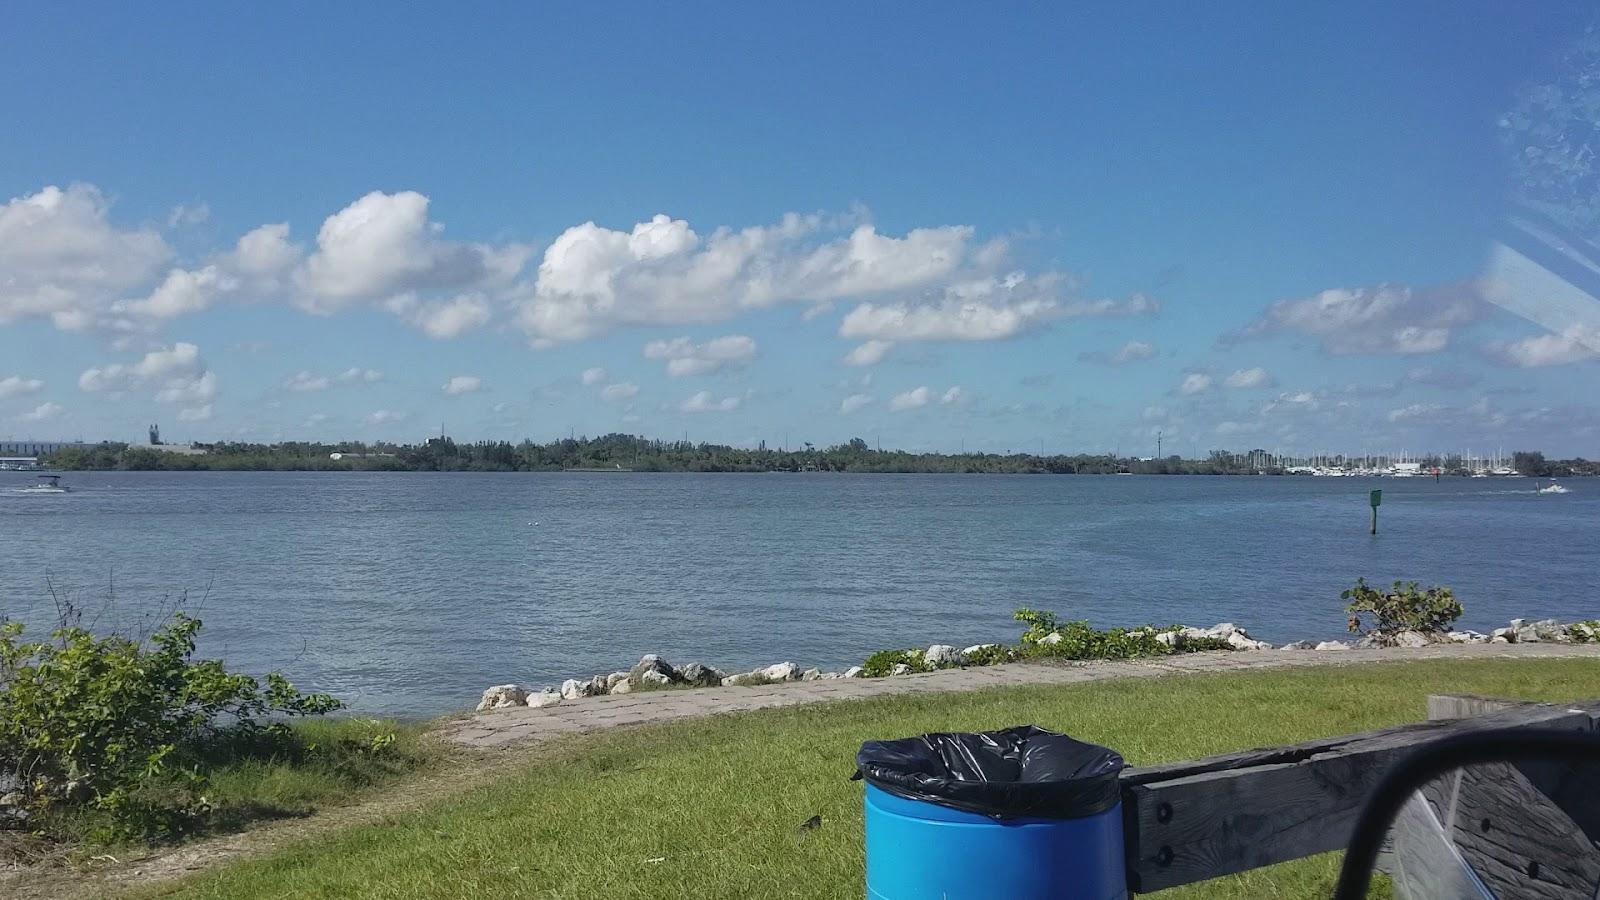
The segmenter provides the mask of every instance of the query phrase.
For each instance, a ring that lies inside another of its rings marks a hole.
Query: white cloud
[[[1126,301],[1102,300],[1062,300],[1058,295],[1068,286],[1066,277],[1052,272],[1033,279],[1018,271],[1003,277],[974,278],[946,286],[941,296],[927,302],[860,303],[842,320],[838,335],[845,338],[897,341],[984,341],[1004,339],[1040,327],[1051,321],[1079,318],[1154,314],[1159,304],[1139,294]]]
[[[1491,343],[1485,348],[1491,356],[1508,365],[1527,368],[1563,365],[1600,359],[1600,334],[1589,334],[1580,326],[1575,326],[1559,334],[1551,333],[1509,342]]]
[[[1083,361],[1118,366],[1153,358],[1157,352],[1153,345],[1133,339],[1113,352],[1100,351],[1081,353],[1078,358]]]
[[[1227,376],[1224,381],[1226,387],[1236,389],[1251,389],[1271,386],[1274,382],[1273,377],[1261,366],[1248,369],[1240,369]]]
[[[897,394],[890,401],[890,411],[903,411],[923,407],[931,400],[932,392],[925,385]]]
[[[1214,383],[1211,375],[1203,373],[1189,373],[1182,381],[1179,388],[1181,395],[1195,395],[1209,391]]]
[[[197,270],[172,269],[165,278],[147,298],[119,305],[115,308],[139,315],[159,319],[168,319],[201,311],[209,307],[219,293],[236,289],[237,282],[223,273],[213,264]]]
[[[941,397],[940,403],[946,405],[952,405],[962,403],[966,398],[966,394],[959,385],[950,387]]]
[[[34,378],[26,378],[16,375],[0,378],[0,400],[34,393],[41,389],[45,383],[41,380]]]
[[[239,273],[256,278],[272,279],[288,271],[299,262],[303,250],[289,241],[289,227],[287,223],[262,225],[245,234],[238,240],[230,258],[232,265]]]
[[[357,382],[374,383],[381,381],[384,376],[381,371],[373,369],[363,369],[359,367],[352,367],[339,374],[338,381],[345,383],[353,383]]]
[[[1433,403],[1415,403],[1407,406],[1391,410],[1387,416],[1388,422],[1395,423],[1431,419],[1444,411],[1446,407]]]
[[[580,378],[582,385],[594,385],[606,380],[608,374],[606,369],[599,367],[592,367],[584,370],[581,374]]]
[[[197,346],[191,343],[179,342],[170,347],[151,351],[134,364],[112,364],[102,367],[92,367],[81,373],[78,381],[80,389],[86,392],[107,392],[118,394],[128,391],[154,389],[156,402],[181,406],[180,418],[194,419],[210,417],[211,402],[218,394],[218,381],[214,373],[208,370]]]
[[[757,349],[755,340],[745,335],[729,335],[696,345],[687,337],[680,337],[669,341],[659,340],[648,342],[643,349],[644,357],[654,360],[665,360],[667,374],[672,377],[694,376],[714,373],[725,368],[740,368],[746,366],[754,359]]]
[[[616,401],[630,399],[637,395],[640,389],[637,384],[629,382],[620,382],[606,385],[601,391],[602,399],[609,401]]]
[[[841,414],[848,415],[858,411],[873,401],[873,397],[866,394],[853,394],[844,398],[840,404],[839,411]]]
[[[209,219],[211,212],[208,204],[202,202],[197,204],[179,204],[170,211],[167,218],[167,224],[169,228],[175,228],[203,223]]]
[[[62,406],[53,402],[43,402],[30,411],[22,414],[18,418],[24,421],[39,422],[54,418],[61,414],[65,410]]]
[[[678,407],[680,412],[689,413],[729,412],[738,408],[741,402],[739,397],[731,396],[716,400],[709,391],[700,391],[683,401]]]
[[[308,371],[301,371],[290,377],[284,384],[288,390],[296,392],[314,392],[326,390],[330,385],[330,379],[325,376],[317,376]]]
[[[205,403],[200,405],[182,408],[178,412],[178,420],[183,421],[202,421],[209,420],[213,414],[213,404]]]
[[[1448,344],[1454,328],[1475,321],[1484,305],[1464,287],[1454,286],[1424,290],[1396,285],[1380,285],[1372,288],[1326,290],[1310,298],[1280,301],[1271,306],[1261,318],[1236,337],[1255,337],[1291,331],[1317,338],[1325,352],[1333,354],[1425,354],[1443,350]]]
[[[370,425],[379,425],[396,423],[404,421],[409,417],[409,413],[381,409],[369,414],[366,418],[366,422]]]
[[[102,323],[112,312],[113,303],[128,292],[148,283],[173,254],[160,235],[149,229],[121,230],[109,223],[109,205],[99,190],[87,185],[72,185],[64,190],[51,185],[34,194],[11,199],[0,208],[0,324],[32,318],[47,319],[62,330],[82,330]]]
[[[846,365],[859,367],[872,366],[882,361],[893,346],[893,342],[875,339],[870,339],[854,348],[843,358]]]
[[[442,340],[458,337],[482,326],[490,320],[492,312],[488,299],[477,293],[462,294],[446,300],[422,301],[413,293],[406,293],[387,299],[383,307],[432,338]]]
[[[443,385],[442,390],[449,395],[461,395],[475,392],[481,389],[482,381],[478,376],[466,375],[457,375],[452,377]]]

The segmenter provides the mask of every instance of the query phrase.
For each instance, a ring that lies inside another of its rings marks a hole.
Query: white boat
[[[60,494],[67,493],[70,489],[60,484],[60,475],[39,475],[39,482],[29,487],[18,489],[17,493],[40,494]]]
[[[1553,481],[1551,483],[1538,489],[1538,493],[1543,494],[1565,494],[1570,493],[1569,489]]]

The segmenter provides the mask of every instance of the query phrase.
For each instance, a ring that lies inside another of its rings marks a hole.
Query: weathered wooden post
[[[1371,535],[1377,535],[1378,509],[1381,504],[1382,496],[1382,489],[1370,491],[1371,521]]]

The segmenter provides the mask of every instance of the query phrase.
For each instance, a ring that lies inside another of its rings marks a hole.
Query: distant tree
[[[1518,473],[1527,476],[1546,476],[1550,474],[1550,465],[1546,460],[1543,453],[1539,451],[1516,451],[1513,455],[1513,466]]]

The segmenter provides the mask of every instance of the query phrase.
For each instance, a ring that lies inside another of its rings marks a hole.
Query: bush
[[[327,694],[303,694],[278,673],[267,674],[264,685],[250,676],[228,672],[221,661],[193,659],[200,621],[178,612],[144,641],[115,635],[101,637],[75,625],[58,628],[48,641],[25,642],[21,622],[0,622],[0,773],[17,780],[25,809],[56,814],[93,813],[99,840],[173,837],[187,830],[207,812],[205,764],[207,754],[230,742],[280,742],[288,738],[288,727],[270,718],[325,714],[343,705]],[[371,748],[380,752],[385,739],[377,734]]]
[[[919,649],[908,650],[882,650],[874,653],[865,660],[862,666],[864,677],[884,677],[890,675],[897,664],[905,664],[914,672],[923,672],[934,671],[924,658],[924,651]]]
[[[1000,644],[982,645],[966,656],[965,664],[969,666],[985,666],[1001,664],[1012,661],[1015,655],[1012,649]]]
[[[1406,631],[1433,633],[1448,631],[1464,610],[1448,587],[1420,588],[1418,582],[1394,582],[1393,588],[1386,592],[1368,585],[1362,577],[1355,586],[1342,592],[1341,599],[1347,600],[1348,628],[1350,632],[1372,635],[1381,642],[1390,641],[1396,634]]]

